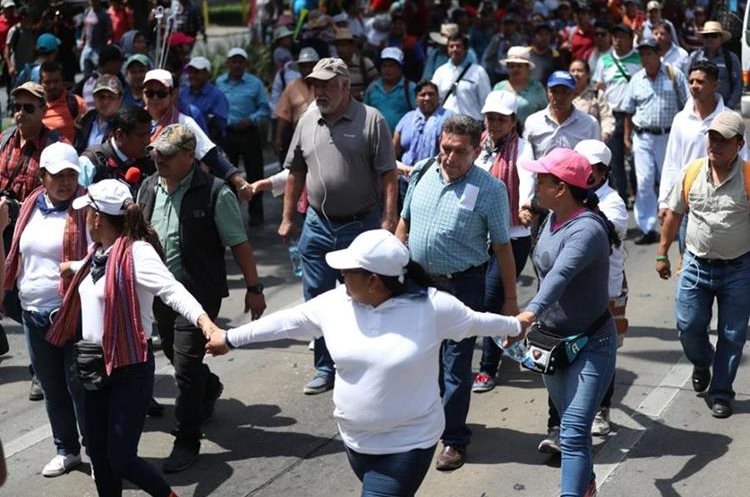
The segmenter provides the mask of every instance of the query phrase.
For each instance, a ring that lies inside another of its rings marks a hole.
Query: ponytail
[[[156,232],[151,225],[145,218],[139,205],[131,201],[127,201],[126,206],[126,213],[122,216],[113,216],[104,214],[118,231],[132,242],[135,241],[145,241],[152,245],[161,258],[165,259],[165,254]]]
[[[614,225],[598,207],[599,199],[595,192],[591,189],[584,189],[567,184],[573,198],[582,203],[585,208],[598,215],[603,222],[606,228],[610,246],[620,247],[622,243]]]

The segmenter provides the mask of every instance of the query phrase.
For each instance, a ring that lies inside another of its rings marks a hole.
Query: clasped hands
[[[226,344],[226,331],[220,328],[204,313],[198,320],[197,324],[207,341],[205,348],[206,354],[214,356],[223,355],[229,352],[229,348]]]
[[[536,317],[534,313],[530,311],[525,311],[520,313],[515,316],[519,321],[521,326],[521,332],[516,336],[511,337],[507,337],[503,343],[503,349],[507,349],[517,342],[521,341],[525,338],[527,330],[536,319]]]

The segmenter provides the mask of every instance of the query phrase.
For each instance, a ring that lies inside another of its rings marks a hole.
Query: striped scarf
[[[133,258],[132,241],[122,236],[115,241],[110,251],[105,270],[105,286],[102,347],[104,356],[106,374],[110,375],[114,369],[133,364],[142,363],[147,360],[148,346],[141,319],[140,305],[136,290],[135,268]],[[47,341],[56,346],[62,346],[76,338],[80,317],[80,305],[79,285],[89,273],[94,254],[99,247],[97,244],[87,257],[82,268],[76,273],[64,298],[63,303],[46,337]]]
[[[36,207],[38,198],[46,192],[45,187],[41,186],[30,193],[23,203],[19,215],[15,228],[11,245],[5,264],[6,277],[3,285],[6,290],[12,289],[20,271],[20,238],[30,219]],[[85,256],[87,248],[86,209],[74,210],[71,205],[67,210],[66,222],[62,246],[61,262],[82,260]],[[59,286],[59,294],[64,295],[70,283],[69,279],[61,278]],[[85,194],[85,188],[78,187],[75,197]]]
[[[508,191],[510,211],[510,215],[511,226],[521,226],[519,215],[519,178],[517,168],[518,142],[519,137],[515,126],[506,137],[497,149],[492,139],[485,130],[483,140],[485,149],[490,153],[498,152],[490,170],[492,176],[503,181]]]
[[[179,121],[179,117],[180,113],[178,109],[173,106],[159,118],[160,119],[153,124],[153,130],[151,134],[151,143],[153,143],[160,135],[164,128],[172,124],[177,124]]]

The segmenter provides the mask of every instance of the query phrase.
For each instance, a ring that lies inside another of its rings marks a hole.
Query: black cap
[[[629,25],[622,23],[615,25],[610,29],[613,34],[617,32],[624,32],[631,35],[633,34],[633,30],[632,29]]]
[[[550,24],[546,22],[541,22],[534,25],[533,32],[537,32],[541,30],[547,30],[550,32],[554,32],[554,30]]]
[[[111,61],[120,61],[124,59],[121,50],[115,45],[107,45],[101,49],[99,55],[99,65],[101,65]]]
[[[659,49],[659,45],[657,41],[653,38],[648,38],[641,41],[638,45],[638,50],[640,50],[644,48],[649,48],[654,50],[658,50]]]

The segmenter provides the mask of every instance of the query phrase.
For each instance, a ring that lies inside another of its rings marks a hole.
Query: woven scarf
[[[132,241],[122,235],[113,245],[106,262],[105,279],[104,313],[102,325],[104,330],[102,342],[106,373],[110,375],[117,368],[146,361],[148,350],[147,339],[142,325],[139,301],[136,290],[136,282],[132,248]],[[79,285],[90,272],[93,260],[99,246],[95,246],[86,259],[83,266],[75,275],[63,300],[63,304],[46,336],[47,342],[60,347],[75,339],[80,317],[80,304]]]
[[[404,153],[404,161],[409,165],[413,165],[423,159],[434,157],[438,151],[438,141],[445,118],[445,111],[438,107],[430,116],[426,116],[419,110],[414,111],[414,118],[411,125],[414,129],[409,150]]]
[[[169,110],[162,115],[158,121],[154,124],[154,128],[151,135],[151,142],[153,143],[160,135],[164,128],[172,124],[177,124],[179,121],[179,110],[173,105]]]
[[[12,289],[17,278],[20,268],[20,238],[39,202],[44,202],[44,194],[46,190],[42,185],[30,193],[23,203],[17,220],[11,245],[5,264],[6,276],[3,287],[7,290]],[[68,205],[65,228],[62,246],[61,262],[82,260],[86,255],[87,246],[86,227],[86,209],[76,210]],[[64,295],[70,283],[70,279],[61,278],[59,288],[60,295]],[[84,188],[78,187],[75,197],[81,196],[86,193]]]
[[[518,142],[518,134],[515,126],[497,148],[493,142],[488,132],[484,132],[483,142],[485,149],[489,153],[497,153],[496,157],[490,169],[491,176],[502,180],[506,187],[508,192],[511,214],[510,218],[512,226],[522,226],[519,217],[519,178],[517,168]]]

